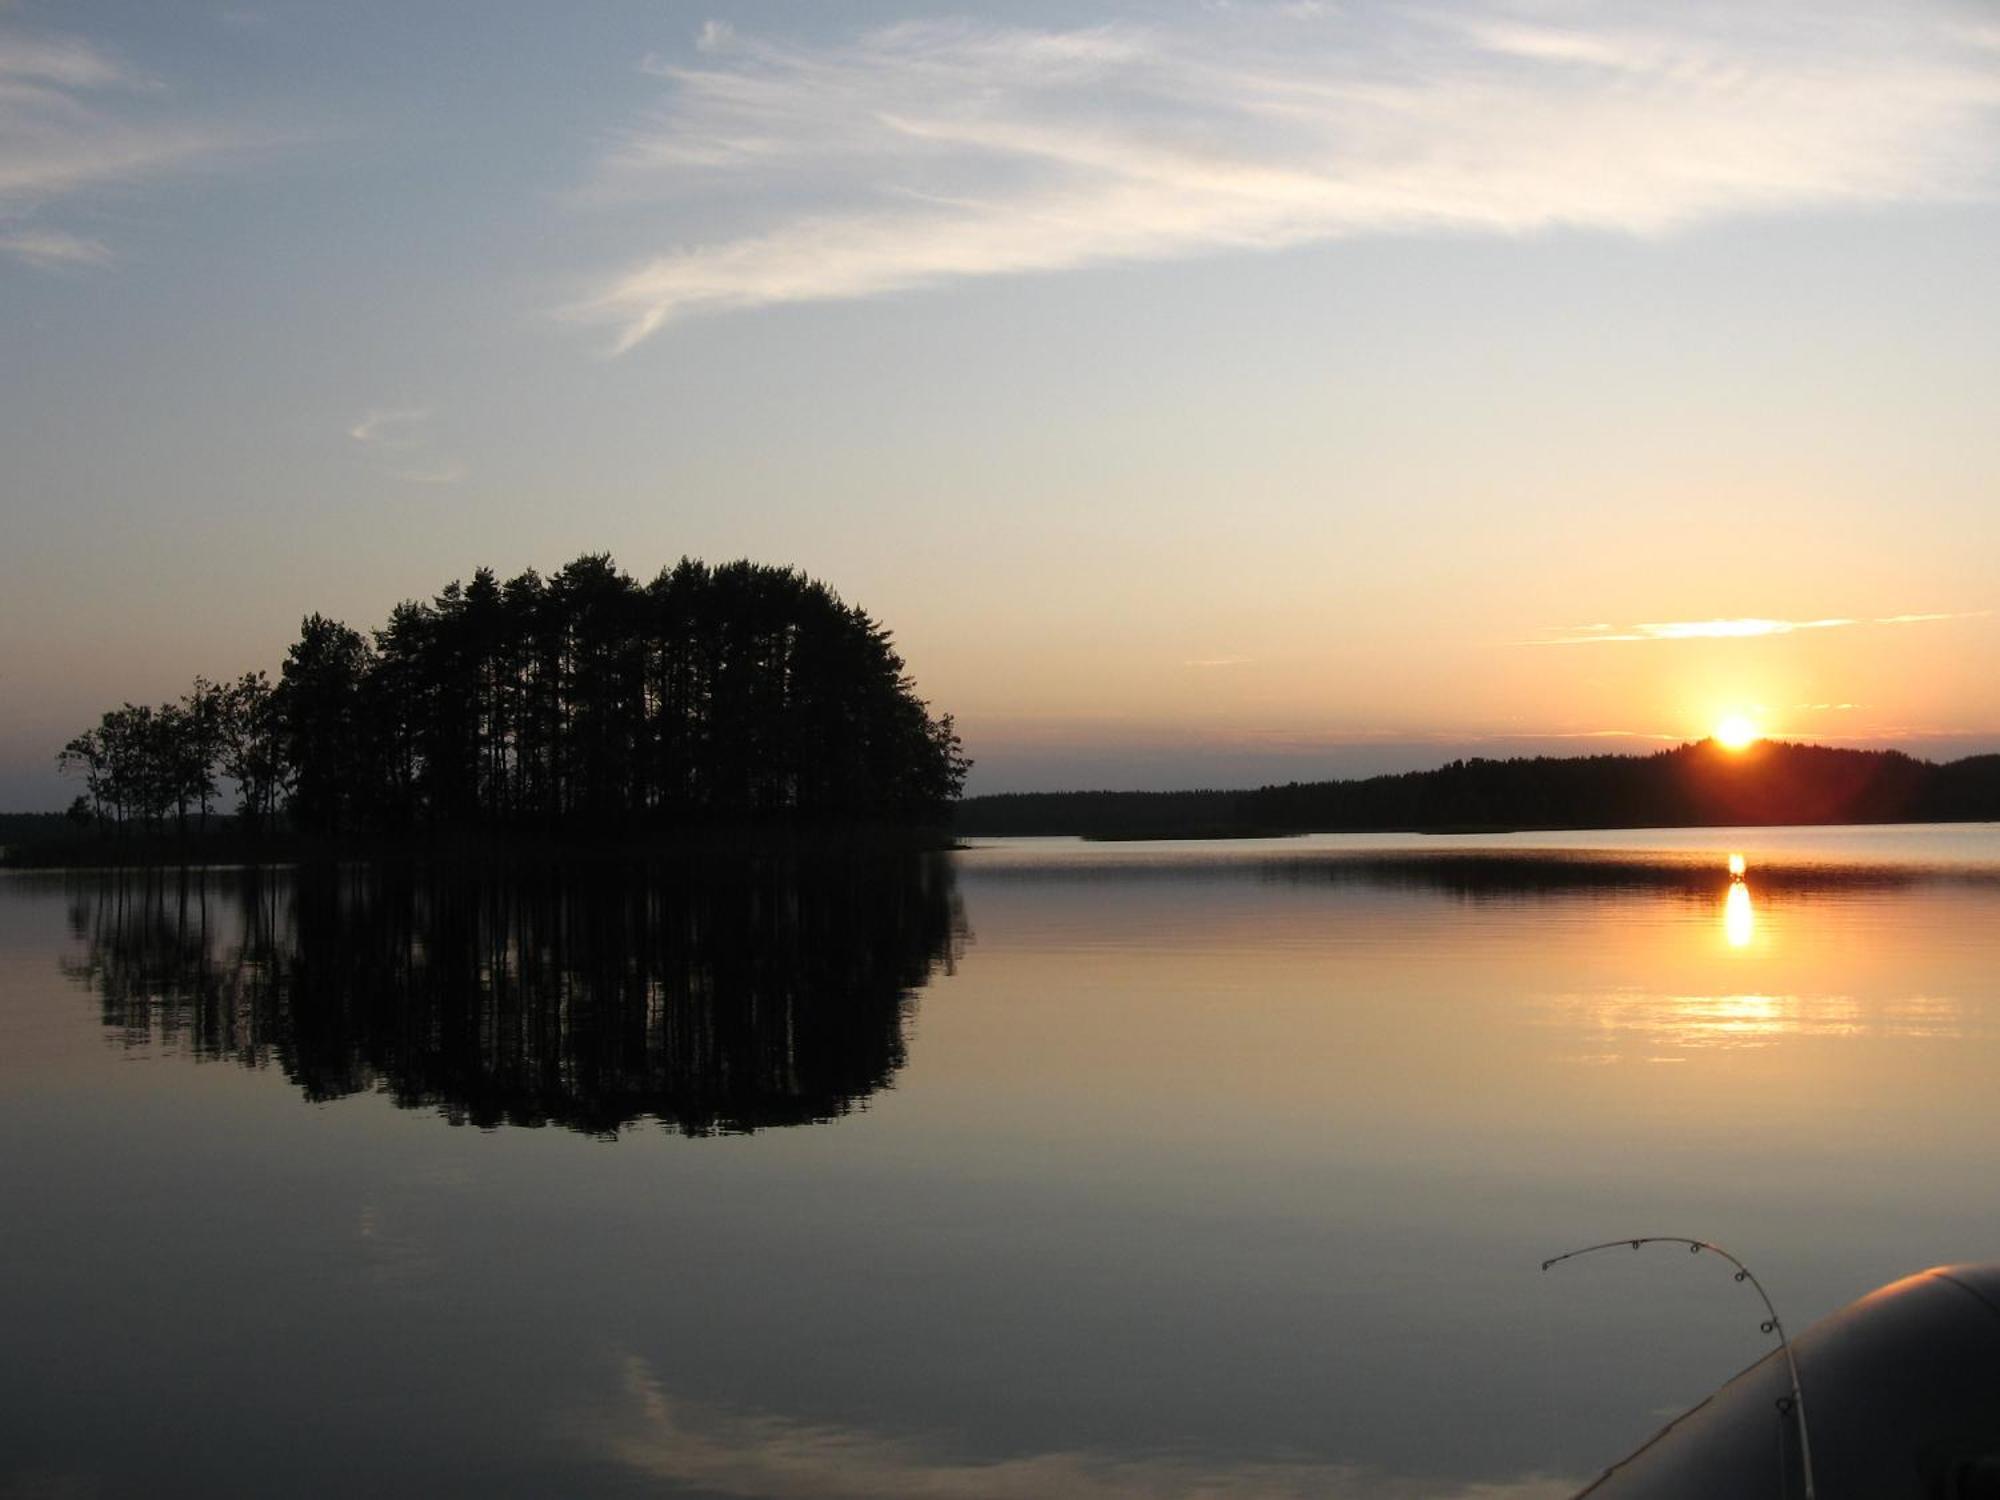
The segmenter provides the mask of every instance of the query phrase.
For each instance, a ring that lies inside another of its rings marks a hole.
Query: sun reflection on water
[[[1659,1014],[1649,1029],[1661,1040],[1685,1048],[1765,1045],[1788,1036],[1853,1036],[1864,1030],[1859,1006],[1852,997],[1755,994],[1663,996]]]
[[[1569,1024],[1586,1017],[1600,1048],[1570,1060],[1606,1063],[1622,1061],[1679,1062],[1694,1054],[1716,1050],[1767,1047],[1788,1039],[1918,1034],[1948,1034],[1952,1017],[1919,1016],[1909,1023],[1894,1014],[1869,1019],[1856,996],[1836,994],[1740,993],[1663,993],[1632,989],[1602,994],[1555,997],[1552,1009]]]
[[[1787,1040],[1864,1036],[1946,1037],[1966,1034],[1966,1017],[1957,1001],[1926,996],[1879,997],[1867,1005],[1858,995],[1811,985],[1816,956],[1793,950],[1781,956],[1758,942],[1758,898],[1750,891],[1744,854],[1727,855],[1728,880],[1721,905],[1722,945],[1687,951],[1688,976],[1713,987],[1681,989],[1665,978],[1673,961],[1656,961],[1658,985],[1624,985],[1599,992],[1549,996],[1551,1013],[1568,1025],[1584,1024],[1596,1045],[1567,1057],[1572,1062],[1603,1064],[1633,1061],[1680,1063],[1717,1050],[1769,1047]]]
[[[1749,945],[1754,935],[1755,914],[1747,885],[1740,880],[1731,882],[1724,905],[1723,923],[1726,940],[1731,948],[1741,949]]]

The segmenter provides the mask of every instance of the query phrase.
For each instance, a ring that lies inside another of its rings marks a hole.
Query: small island
[[[317,613],[307,616],[274,681],[260,670],[223,682],[200,677],[180,700],[158,706],[123,704],[67,743],[58,758],[85,786],[66,816],[13,820],[1,831],[13,863],[385,852],[407,847],[619,847],[705,838],[876,833],[935,843],[969,768],[950,716],[931,715],[884,626],[797,570],[742,561],[713,566],[686,557],[643,585],[596,553],[544,577],[531,570],[503,582],[485,567],[426,601],[400,603],[382,627],[366,633]],[[224,788],[234,789],[235,816],[217,818]]]

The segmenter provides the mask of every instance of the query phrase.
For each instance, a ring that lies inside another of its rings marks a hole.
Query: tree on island
[[[83,774],[90,805],[107,825],[184,828],[189,809],[207,810],[219,774],[237,785],[244,822],[265,827],[282,799],[295,829],[330,834],[520,829],[608,831],[706,826],[942,821],[969,768],[949,716],[932,717],[882,626],[818,582],[789,569],[741,561],[714,567],[686,558],[642,586],[597,553],[579,558],[546,579],[532,570],[502,584],[488,568],[424,601],[400,603],[370,636],[316,613],[307,616],[274,684],[255,672],[224,688],[200,679],[182,702],[157,709],[124,704],[64,748],[58,762]]]

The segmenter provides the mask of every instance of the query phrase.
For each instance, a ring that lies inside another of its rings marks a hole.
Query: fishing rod
[[[1544,1273],[1558,1263],[1597,1252],[1625,1247],[1636,1251],[1645,1245],[1666,1243],[1686,1245],[1692,1255],[1708,1250],[1735,1266],[1733,1279],[1740,1284],[1746,1282],[1756,1291],[1770,1316],[1761,1324],[1761,1332],[1775,1335],[1786,1362],[1790,1380],[1790,1395],[1777,1401],[1778,1411],[1792,1415],[1797,1431],[1806,1500],[1815,1500],[1815,1489],[1802,1392],[1797,1367],[1790,1341],[1769,1295],[1749,1268],[1730,1252],[1710,1242],[1679,1236],[1646,1236],[1594,1244],[1559,1254],[1540,1263]]]

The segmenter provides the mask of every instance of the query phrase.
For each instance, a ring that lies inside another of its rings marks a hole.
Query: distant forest
[[[944,821],[969,768],[949,716],[932,717],[882,626],[821,584],[789,569],[739,562],[713,567],[686,558],[642,586],[602,555],[585,555],[546,578],[531,570],[503,583],[485,568],[424,602],[405,602],[369,634],[318,614],[308,615],[274,682],[258,671],[224,684],[198,678],[182,700],[158,706],[123,704],[67,744],[58,759],[85,784],[70,817],[105,831],[204,829],[227,788],[243,828],[329,835],[537,829],[607,833],[688,827]]]
[[[1325,831],[1459,831],[1617,827],[1770,825],[2000,819],[2000,754],[1936,764],[1893,751],[1859,751],[1768,741],[1734,752],[1706,740],[1649,755],[1455,760],[1439,769],[1353,780],[1284,784],[1243,791],[1033,793],[974,797],[957,804],[953,827],[960,835],[1078,835],[1107,839],[1273,835]]]

